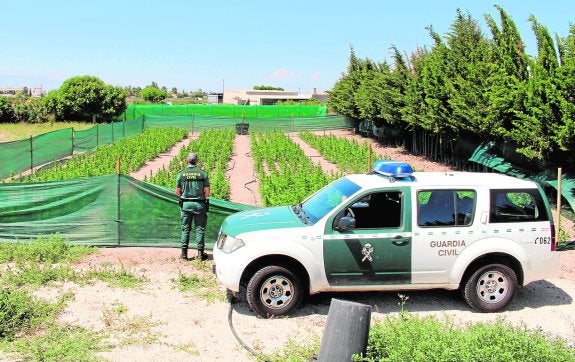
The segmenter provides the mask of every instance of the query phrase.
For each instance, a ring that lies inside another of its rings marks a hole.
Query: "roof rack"
[[[410,165],[404,162],[388,160],[377,160],[374,164],[372,168],[373,173],[389,178],[390,182],[399,181],[415,181],[415,177],[413,175],[413,170]]]

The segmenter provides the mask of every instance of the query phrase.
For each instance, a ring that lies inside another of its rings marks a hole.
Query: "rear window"
[[[476,200],[476,194],[474,190],[446,190],[423,190],[418,192],[418,226],[424,227],[468,226],[472,224]]]
[[[523,190],[491,190],[490,195],[490,223],[517,222],[548,221],[549,217],[546,211],[541,195],[537,189],[527,189]]]

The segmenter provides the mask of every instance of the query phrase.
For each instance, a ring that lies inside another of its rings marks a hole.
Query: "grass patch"
[[[208,272],[209,265],[206,270],[200,270],[199,273],[195,273],[187,275],[179,271],[178,277],[171,280],[181,292],[191,292],[193,295],[205,300],[209,303],[216,302],[223,302],[227,300],[226,292],[221,289],[219,284],[212,273]],[[207,265],[208,263],[199,261],[199,263]]]
[[[13,340],[16,336],[32,332],[47,323],[51,323],[56,317],[58,312],[61,308],[63,303],[69,296],[65,296],[55,303],[51,304],[40,299],[34,298],[24,291],[11,287],[5,287],[0,290],[0,339],[9,341]]]
[[[97,249],[87,246],[70,245],[59,233],[46,236],[40,235],[35,241],[29,242],[5,243],[0,243],[0,263],[12,262],[19,263],[27,262],[58,263],[76,261],[89,254],[93,253]]]
[[[16,123],[18,124],[8,123],[0,124],[0,133],[4,135],[2,142],[5,142],[24,139],[45,133],[67,128],[73,128],[77,131],[90,128],[95,125],[91,123],[81,122],[48,122],[44,123]]]
[[[8,285],[14,287],[25,287],[23,286],[39,287],[47,284],[51,282],[62,281],[78,281],[80,277],[69,265],[54,265],[27,263],[22,263],[13,268],[7,268],[2,274],[0,281],[0,285]]]
[[[142,287],[144,283],[149,280],[144,276],[136,276],[121,263],[120,269],[114,268],[111,264],[107,263],[106,264],[102,264],[100,268],[91,269],[85,272],[84,277],[88,279],[96,279],[105,282],[112,287],[118,287],[126,289],[137,289]]]
[[[89,331],[79,327],[69,326],[59,326],[53,325],[42,333],[18,339],[14,342],[9,344],[3,343],[2,349],[17,355],[15,360],[19,360],[43,362],[84,362],[101,361],[102,359],[97,357],[96,353],[105,349],[102,345],[103,336],[98,333]]]
[[[121,345],[145,345],[159,342],[161,337],[166,337],[162,333],[153,331],[153,328],[161,325],[161,323],[152,321],[152,315],[140,316],[128,316],[128,308],[123,303],[115,302],[109,306],[104,308],[102,312],[102,320],[111,336],[119,339]]]
[[[470,323],[464,326],[457,325],[450,319],[439,319],[434,316],[419,317],[403,310],[396,316],[389,316],[382,321],[373,323],[370,329],[366,356],[354,356],[354,361],[371,362],[379,361],[392,362],[414,361],[429,362],[460,361],[482,361],[505,362],[525,361],[570,362],[575,361],[575,350],[567,345],[566,341],[560,338],[552,337],[538,329],[530,329],[525,326],[516,326],[502,319],[495,322]],[[272,362],[287,361],[310,361],[313,356],[318,356],[320,348],[320,337],[301,342],[291,339],[280,349],[270,355],[260,357]],[[400,306],[406,301],[402,299]]]
[[[305,341],[293,338],[289,338],[283,348],[276,350],[273,354],[265,356],[265,361],[274,362],[282,362],[286,361],[293,362],[307,362],[312,361],[312,357],[319,355],[320,345],[320,336],[314,337],[306,337]],[[257,361],[263,361],[264,356],[260,356]]]
[[[539,330],[530,330],[524,326],[518,327],[502,320],[491,323],[468,324],[464,327],[457,326],[450,320],[441,321],[432,316],[420,317],[402,311],[398,316],[386,318],[385,322],[375,323],[370,329],[370,333],[366,357],[355,359],[359,361],[424,361],[428,362],[441,361],[575,361],[574,351],[567,346],[564,340],[551,338]]]

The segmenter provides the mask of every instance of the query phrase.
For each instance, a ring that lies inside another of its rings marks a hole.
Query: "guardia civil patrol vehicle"
[[[232,214],[223,221],[214,251],[215,273],[220,282],[236,296],[241,292],[252,309],[259,315],[265,317],[284,315],[296,309],[306,295],[322,292],[410,290],[441,288],[451,290],[460,289],[464,300],[474,309],[483,312],[498,312],[510,303],[519,287],[550,276],[557,270],[559,262],[553,221],[548,202],[541,188],[534,182],[499,174],[462,172],[414,172],[407,163],[380,160],[375,163],[371,173],[345,176],[327,185],[297,205],[256,209]]]

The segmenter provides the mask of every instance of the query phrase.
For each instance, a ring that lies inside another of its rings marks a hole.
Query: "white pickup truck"
[[[373,291],[430,289],[435,288],[460,289],[464,300],[474,309],[484,312],[496,312],[507,306],[514,296],[518,287],[551,276],[558,268],[559,254],[556,250],[555,231],[548,201],[537,183],[499,174],[459,172],[414,172],[406,163],[382,160],[375,163],[371,173],[345,176],[327,185],[297,205],[264,208],[236,213],[226,218],[222,225],[214,251],[215,273],[220,282],[236,295],[242,292],[253,310],[263,317],[284,315],[298,307],[306,295],[329,291]]]

